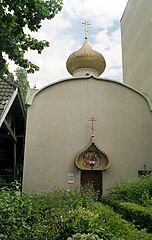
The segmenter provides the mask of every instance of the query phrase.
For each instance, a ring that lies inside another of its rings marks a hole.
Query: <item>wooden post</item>
[[[14,164],[13,169],[13,179],[15,182],[16,178],[16,143],[14,143],[14,159],[13,166]]]

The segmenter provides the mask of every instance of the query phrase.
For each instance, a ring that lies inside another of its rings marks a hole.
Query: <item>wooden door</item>
[[[94,190],[100,192],[98,193],[102,194],[102,171],[94,171],[84,170],[82,171],[81,172],[81,185],[83,186],[87,184],[91,184],[92,185]]]

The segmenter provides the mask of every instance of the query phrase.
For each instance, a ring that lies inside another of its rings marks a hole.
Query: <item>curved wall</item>
[[[95,137],[97,146],[109,156],[110,166],[103,174],[103,192],[114,183],[123,179],[137,177],[138,175],[138,170],[143,170],[144,163],[149,170],[152,166],[151,162],[152,150],[151,144],[152,140],[152,115],[148,103],[144,97],[135,91],[121,84],[107,80],[95,79],[91,77],[87,79],[75,79],[61,82],[47,87],[35,95],[31,106],[28,107],[27,118],[24,167],[23,186],[23,191],[28,192],[39,191],[50,191],[52,187],[57,186],[67,189],[80,184],[80,171],[74,166],[74,160],[78,152],[87,146],[90,140],[91,134],[91,124],[88,120],[93,116],[97,120],[95,124]],[[74,184],[68,184],[68,178],[69,173],[74,174]]]

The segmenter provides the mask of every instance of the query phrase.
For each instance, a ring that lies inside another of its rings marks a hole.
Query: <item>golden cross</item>
[[[87,39],[88,26],[91,25],[88,21],[87,19],[83,22],[81,23],[85,25],[85,30],[84,28],[85,34],[85,39]]]
[[[93,116],[89,121],[93,122],[92,123],[92,128],[91,126],[92,132],[92,136],[94,136],[94,129],[95,131],[94,126],[94,121],[96,121],[96,120]]]

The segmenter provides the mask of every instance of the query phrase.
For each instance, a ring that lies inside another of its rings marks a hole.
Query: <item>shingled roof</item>
[[[11,105],[17,94],[17,87],[4,78],[1,78],[0,81],[0,127],[1,125],[11,106]]]

